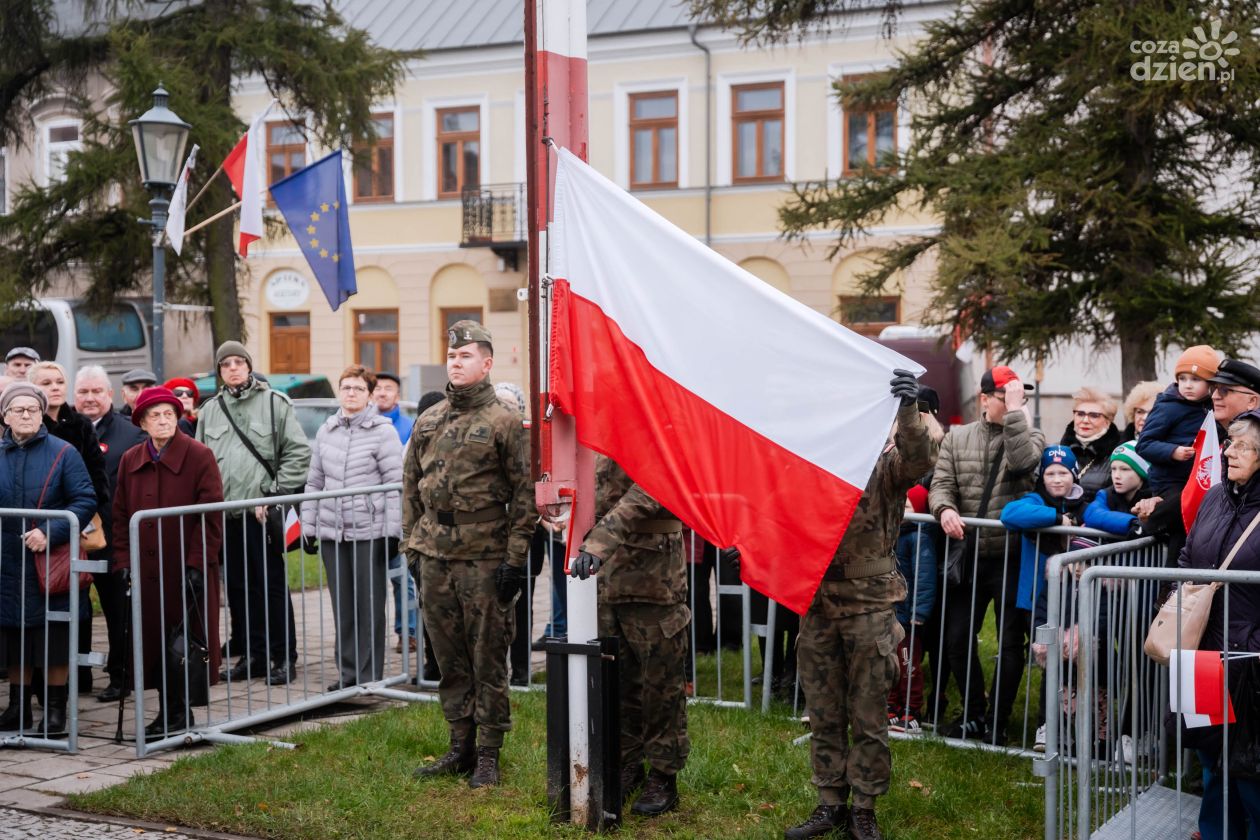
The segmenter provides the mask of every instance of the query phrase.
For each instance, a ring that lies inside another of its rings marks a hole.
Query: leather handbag
[[[69,593],[71,586],[71,562],[69,541],[54,547],[48,544],[44,552],[34,552],[34,562],[38,583],[41,591],[50,595],[59,595]],[[59,451],[52,464],[43,484],[36,508],[42,508],[48,486],[60,460],[69,446],[65,446]],[[86,550],[82,539],[79,546],[79,559],[86,559]],[[83,575],[80,584],[81,588],[91,584],[91,576]],[[99,520],[94,516],[94,521],[100,530]]]
[[[81,532],[80,547],[87,552],[95,552],[106,548],[106,539],[103,529],[103,523],[99,513],[95,513],[92,518],[87,528]]]
[[[1198,648],[1208,621],[1215,592],[1221,586],[1221,582],[1201,583],[1190,583],[1186,582],[1174,591],[1161,606],[1150,627],[1144,643],[1144,653],[1154,661],[1163,665],[1167,665],[1174,649],[1193,650]],[[1260,512],[1252,520],[1232,548],[1218,570],[1226,570],[1242,546],[1260,523]],[[1178,645],[1178,626],[1180,626],[1180,645]]]
[[[187,612],[183,621],[168,630],[164,648],[166,664],[167,695],[174,708],[186,701],[189,706],[207,706],[209,702],[208,672],[210,657],[209,649],[204,641],[205,626],[200,614],[198,593],[186,582]]]

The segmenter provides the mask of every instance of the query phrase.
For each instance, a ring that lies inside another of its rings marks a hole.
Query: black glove
[[[400,540],[395,537],[385,537],[385,555],[388,560],[398,555]]]
[[[197,601],[201,600],[205,591],[204,573],[199,569],[194,567],[186,567],[185,571],[187,584],[190,589],[193,596]]]
[[[598,557],[585,551],[579,551],[579,553],[571,565],[570,571],[570,575],[580,579],[585,580],[598,571],[602,564],[602,560]]]
[[[720,549],[719,554],[721,559],[734,565],[737,570],[739,567],[741,554],[738,548],[732,547]]]
[[[301,542],[303,552],[307,554],[319,555],[320,553],[319,541],[316,537],[303,536]]]
[[[500,564],[495,573],[495,583],[498,601],[502,604],[507,604],[523,589],[526,579],[525,568],[513,566],[505,561]]]
[[[891,393],[900,399],[903,407],[917,403],[918,395],[918,381],[910,372],[900,369],[894,369],[894,378],[890,381]]]
[[[1126,536],[1131,539],[1135,539],[1145,535],[1142,522],[1135,517],[1127,529]]]

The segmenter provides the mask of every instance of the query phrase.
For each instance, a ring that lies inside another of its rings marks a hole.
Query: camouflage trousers
[[[621,758],[623,767],[647,761],[652,769],[671,776],[683,770],[689,751],[687,732],[685,674],[688,639],[685,630],[690,620],[690,611],[685,604],[663,605],[643,603],[600,603],[598,619],[600,637],[616,637],[619,641],[619,676],[621,700]]]
[[[821,804],[843,804],[852,792],[853,807],[874,808],[874,798],[888,791],[891,773],[891,757],[888,738],[887,695],[899,671],[896,649],[904,634],[892,606],[906,594],[905,581],[895,572],[887,575],[841,581],[822,581],[807,614],[802,618],[798,643],[798,669],[811,726],[812,783],[818,788]]]
[[[498,562],[448,560],[421,555],[420,566],[422,616],[441,675],[438,692],[443,711],[453,735],[465,736],[476,724],[480,746],[501,747],[505,733],[511,729],[509,684],[507,655],[514,628],[514,603],[499,604],[493,576]]]

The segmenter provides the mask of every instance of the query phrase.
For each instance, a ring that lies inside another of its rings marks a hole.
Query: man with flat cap
[[[519,416],[499,403],[489,377],[494,361],[490,332],[474,321],[461,320],[448,330],[446,399],[418,417],[403,460],[403,545],[411,564],[419,569],[423,617],[441,673],[439,696],[451,735],[448,753],[414,771],[417,778],[471,773],[470,787],[476,788],[499,783],[499,754],[506,732],[511,728],[507,652],[514,630],[514,603],[525,583],[525,561],[536,518],[526,438]]]
[[[25,381],[29,368],[41,360],[40,354],[31,347],[18,346],[9,350],[6,355],[6,367],[5,374],[15,381]]]
[[[142,391],[147,388],[153,387],[157,384],[156,376],[152,371],[141,369],[134,369],[125,373],[121,379],[124,406],[119,412],[122,416],[130,418],[136,401]]]
[[[1218,439],[1224,442],[1229,424],[1243,412],[1260,407],[1260,368],[1241,360],[1226,358],[1221,361],[1216,375],[1209,379],[1214,417],[1217,423]],[[1147,531],[1166,541],[1168,546],[1167,565],[1175,566],[1186,539],[1181,503],[1181,491],[1138,502],[1133,511],[1144,523]]]

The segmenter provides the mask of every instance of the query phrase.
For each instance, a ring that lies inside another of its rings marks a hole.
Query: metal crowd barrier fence
[[[385,644],[389,622],[386,577],[388,562],[384,539],[320,543],[320,563],[310,570],[304,553],[292,551],[285,533],[302,503],[350,498],[357,524],[383,518],[383,507],[402,486],[392,484],[248,500],[146,510],[135,513],[129,522],[134,692],[134,728],[137,756],[193,742],[233,743],[254,740],[233,732],[365,694],[410,701],[434,700],[433,695],[394,688],[412,680],[408,621],[401,621],[401,656]],[[213,530],[220,531],[220,550],[209,557]],[[221,673],[212,664],[222,649]],[[149,723],[145,712],[154,709],[158,712]],[[265,505],[271,514],[255,515]]]
[[[1187,837],[1201,827],[1205,836],[1243,836],[1249,820],[1251,835],[1258,829],[1254,819],[1260,792],[1252,770],[1244,777],[1231,772],[1231,756],[1249,746],[1255,753],[1255,712],[1233,724],[1188,729],[1169,706],[1192,705],[1185,675],[1171,692],[1169,668],[1154,664],[1142,651],[1159,591],[1179,582],[1222,582],[1215,595],[1223,628],[1231,627],[1233,587],[1260,585],[1260,572],[1148,568],[1132,565],[1151,541],[1147,539],[1123,552],[1093,550],[1063,557],[1063,562],[1131,561],[1125,564],[1093,565],[1081,574],[1079,598],[1080,655],[1075,696],[1116,698],[1104,706],[1077,700],[1075,721],[1059,716],[1060,731],[1037,768],[1046,778],[1046,839],[1064,838]],[[1223,657],[1218,709],[1228,702],[1254,704],[1255,690],[1229,701],[1234,687],[1231,672],[1255,666],[1246,652]],[[1099,729],[1127,734],[1129,738],[1099,737]],[[1202,781],[1204,799],[1187,790]],[[1180,605],[1180,588],[1170,596]]]
[[[0,542],[0,615],[0,654],[9,690],[9,708],[17,701],[21,710],[15,726],[0,731],[0,747],[34,747],[74,753],[78,747],[78,667],[99,664],[94,657],[77,653],[81,591],[78,583],[81,574],[104,570],[104,562],[79,559],[80,526],[77,517],[71,511],[4,508],[0,510],[0,526],[7,539]],[[69,533],[70,587],[65,595],[50,595],[39,585],[34,561],[38,553],[47,564],[54,547],[50,541],[41,552],[4,550],[10,535],[21,537],[37,527],[47,536],[54,520],[65,521]],[[65,725],[62,731],[50,726],[50,707],[64,702]],[[32,708],[31,720],[27,718],[24,707],[29,702]],[[11,529],[13,519],[18,519],[16,535]],[[26,691],[36,696],[34,701],[28,700]],[[42,705],[42,715],[35,709]]]

